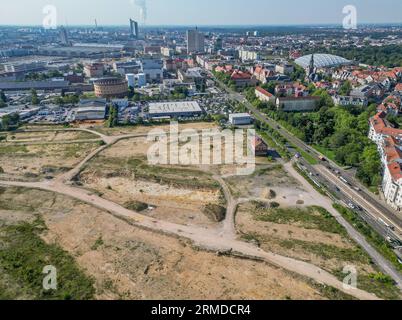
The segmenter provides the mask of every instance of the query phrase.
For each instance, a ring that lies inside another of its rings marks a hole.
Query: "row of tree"
[[[276,110],[275,106],[270,104],[261,102],[255,95],[253,90],[250,89],[246,91],[246,96],[250,102],[276,120],[281,122],[294,134],[308,144],[315,145],[332,156],[340,165],[356,167],[358,178],[368,186],[378,186],[381,181],[381,163],[379,154],[376,145],[368,139],[369,120],[376,112],[376,105],[374,104],[368,107],[348,106],[342,107],[338,106],[334,106],[332,99],[325,90],[315,90],[312,94],[321,98],[318,111],[309,113],[292,113]],[[271,91],[272,87],[267,89]]]

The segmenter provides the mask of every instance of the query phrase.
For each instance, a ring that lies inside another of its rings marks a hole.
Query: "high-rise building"
[[[132,19],[130,19],[130,36],[131,38],[138,39],[139,37],[139,31],[138,22],[137,22]]]
[[[60,41],[62,45],[67,46],[71,46],[71,43],[70,43],[67,30],[63,27],[61,27],[59,33]]]
[[[128,83],[129,88],[130,87],[133,87],[134,89],[135,85],[135,74],[126,74],[126,79]]]
[[[215,39],[214,50],[216,52],[223,50],[223,42],[222,38],[218,37]]]
[[[197,28],[194,30],[188,30],[187,33],[187,52],[190,53],[201,53],[205,52],[205,39],[204,34],[200,33]]]

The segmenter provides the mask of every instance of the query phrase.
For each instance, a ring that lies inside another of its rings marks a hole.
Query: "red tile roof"
[[[402,136],[402,130],[400,129],[396,129],[388,126],[384,119],[386,115],[386,113],[382,111],[370,119],[371,124],[378,135],[379,134],[380,134],[388,136],[394,136],[394,137],[398,136]]]
[[[231,77],[232,80],[246,80],[251,79],[252,75],[250,73],[241,71],[239,70],[235,70],[237,71],[234,71]]]
[[[260,87],[256,87],[256,90],[260,92],[262,94],[266,96],[272,98],[270,97],[274,97],[273,96],[271,93]]]
[[[402,161],[402,152],[399,148],[400,142],[397,138],[398,136],[402,136],[402,130],[389,127],[384,119],[386,115],[384,111],[380,112],[370,120],[372,125],[377,133],[380,133],[387,136],[384,140],[383,150],[385,155],[386,159],[387,166],[393,180],[396,181],[402,179],[402,171],[401,164],[398,162]]]

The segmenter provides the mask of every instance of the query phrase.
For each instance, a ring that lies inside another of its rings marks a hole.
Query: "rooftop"
[[[323,68],[334,67],[351,64],[352,62],[342,57],[329,54],[314,54],[314,66],[317,68]],[[310,54],[311,55],[306,55],[295,60],[296,64],[304,68],[307,68],[310,64],[312,55]]]
[[[202,110],[198,102],[194,101],[178,101],[176,102],[168,102],[150,103],[149,106],[149,114],[171,113],[188,112],[202,112]]]

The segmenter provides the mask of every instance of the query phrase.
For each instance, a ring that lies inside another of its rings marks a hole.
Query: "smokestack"
[[[139,7],[140,12],[140,20],[142,24],[144,24],[146,23],[147,15],[147,9],[146,0],[131,0],[131,2],[135,5]]]

